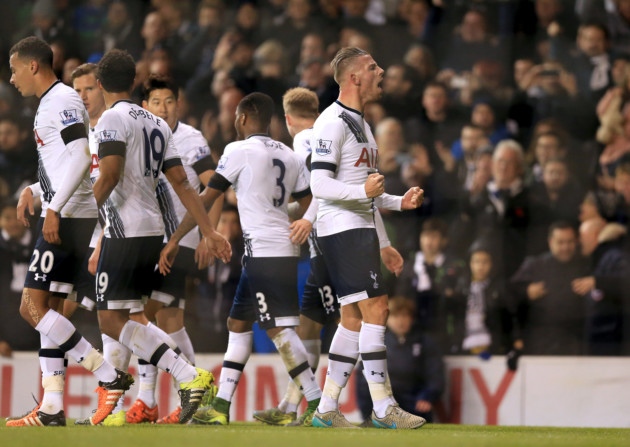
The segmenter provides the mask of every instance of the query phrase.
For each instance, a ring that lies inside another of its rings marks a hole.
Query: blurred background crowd
[[[323,111],[339,94],[328,64],[338,48],[355,45],[369,51],[385,71],[382,100],[369,104],[364,111],[379,146],[379,169],[386,177],[386,193],[401,194],[413,185],[425,189],[425,203],[419,210],[383,215],[393,245],[407,261],[402,275],[387,278],[395,314],[410,318],[402,328],[391,327],[390,347],[408,345],[411,359],[419,342],[438,355],[475,354],[483,358],[506,353],[513,369],[520,355],[622,355],[630,353],[630,246],[627,235],[630,212],[630,0],[55,0],[2,0],[0,7],[0,131],[0,354],[38,347],[39,336],[18,317],[19,300],[34,238],[15,218],[16,199],[23,187],[37,180],[37,155],[31,129],[37,98],[21,98],[9,82],[8,50],[19,38],[35,34],[53,45],[57,75],[68,85],[73,68],[86,61],[95,62],[110,48],[124,48],[137,59],[136,100],[143,82],[152,72],[172,76],[181,87],[180,119],[202,130],[216,160],[236,136],[233,125],[236,106],[243,96],[257,90],[271,95],[277,105],[271,135],[291,145],[284,123],[281,98],[288,87],[303,86],[316,92]],[[226,205],[219,228],[233,240],[234,256],[230,265],[217,264],[191,278],[186,327],[198,352],[223,352],[227,341],[225,321],[240,272],[241,236],[236,207]],[[99,338],[93,314],[80,313],[77,324],[87,336],[92,328],[96,345]],[[427,371],[440,368],[429,361]]]

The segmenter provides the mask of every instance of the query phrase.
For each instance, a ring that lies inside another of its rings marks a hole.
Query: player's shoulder
[[[245,149],[246,147],[245,141],[241,140],[237,141],[234,141],[230,143],[227,144],[224,149],[224,154]]]
[[[344,120],[339,116],[343,113],[343,109],[335,103],[324,110],[316,120],[313,127],[313,135],[324,130],[328,132],[333,131],[338,131],[343,132],[344,128]]]
[[[200,147],[208,147],[208,143],[206,139],[200,131],[194,127],[185,123],[178,122],[176,126],[173,130],[173,136],[176,142],[181,142],[195,150]],[[182,151],[186,150],[186,148],[179,149]]]
[[[78,93],[73,89],[59,81],[50,88],[42,97],[40,101],[40,112],[43,107],[54,115],[59,114],[65,125],[73,124],[73,122],[78,122],[82,117],[84,109],[84,105]]]
[[[51,86],[49,90],[42,95],[42,100],[44,97],[49,98],[54,98],[55,102],[61,100],[61,101],[66,100],[70,101],[71,100],[80,99],[79,94],[72,88],[65,84],[60,81],[58,81]]]
[[[179,122],[173,131],[173,136],[174,142],[181,157],[185,164],[193,164],[202,159],[209,156],[211,152],[206,139],[205,138],[202,133],[192,126]]]
[[[120,108],[109,108],[104,111],[99,119],[97,123],[96,128],[102,128],[106,123],[115,122],[119,122],[123,120],[122,112]]]
[[[201,138],[206,139],[200,131],[194,127],[186,123],[179,121],[176,126],[174,131],[174,135],[189,138]]]
[[[309,128],[301,131],[294,136],[293,141],[293,149],[295,152],[303,157],[307,157],[311,152],[311,140],[313,133],[313,128]]]

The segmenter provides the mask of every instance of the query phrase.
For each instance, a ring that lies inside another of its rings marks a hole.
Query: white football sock
[[[253,332],[237,333],[229,331],[229,336],[227,349],[225,354],[219,382],[219,390],[216,396],[229,402],[230,403],[237,386],[245,365],[251,355],[253,339]]]
[[[98,379],[103,382],[110,382],[116,379],[117,374],[113,366],[105,362],[101,354],[97,352],[87,340],[83,338],[69,320],[64,317],[50,308],[35,328],[42,334],[48,337],[53,343],[57,344],[62,351],[66,352],[85,368],[93,372]]]
[[[169,334],[168,335],[172,338],[179,348],[183,354],[191,364],[195,365],[195,356],[194,349],[191,340],[187,332],[185,327],[177,331]]]
[[[153,408],[157,403],[155,398],[155,394],[158,372],[158,368],[142,359],[138,359],[139,387],[137,398],[143,401],[149,408]]]
[[[64,352],[45,335],[40,334],[40,341],[39,360],[42,373],[42,386],[44,393],[40,406],[40,410],[47,414],[56,414],[63,409],[63,395],[65,383],[66,361]]]
[[[338,410],[338,401],[341,390],[345,387],[359,356],[359,332],[350,331],[339,324],[333,338],[329,352],[329,359],[327,375],[318,411],[321,413]]]
[[[120,334],[119,342],[131,349],[134,354],[148,362],[169,373],[179,382],[188,382],[193,380],[197,375],[195,368],[182,359],[179,355],[159,339],[154,336],[155,332],[143,325],[132,320],[128,320],[123,327]]]
[[[307,361],[307,354],[302,342],[293,328],[285,328],[273,337],[273,341],[292,379],[302,392],[308,401],[312,401],[321,397],[321,391],[315,380],[314,375]]]
[[[384,417],[388,406],[396,403],[387,380],[387,366],[386,349],[384,341],[385,335],[385,326],[363,323],[359,337],[359,347],[364,367],[363,373],[367,381],[370,391],[373,403],[374,411],[377,417]]]

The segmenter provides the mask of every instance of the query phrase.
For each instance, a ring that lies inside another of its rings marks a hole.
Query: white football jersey
[[[89,129],[88,138],[90,152],[92,161],[90,168],[90,178],[92,185],[96,182],[99,174],[98,153],[98,142],[96,136],[95,129],[90,127]],[[89,246],[91,248],[95,248],[97,242],[102,230],[102,227],[99,221],[97,221]],[[100,209],[99,214],[104,210]],[[102,219],[106,218],[103,214]]]
[[[45,216],[48,206],[64,179],[67,169],[66,163],[68,152],[65,141],[76,139],[72,136],[77,125],[85,126],[85,136],[89,122],[89,117],[81,99],[74,89],[67,86],[60,81],[56,81],[41,97],[34,121],[34,136],[36,140],[39,160],[38,171],[38,177],[42,191],[42,216]],[[88,172],[77,189],[61,210],[61,217],[92,218],[97,216],[96,202],[93,194]]]
[[[210,149],[205,138],[198,130],[187,124],[178,122],[173,132],[174,143],[179,153],[190,184],[198,193],[202,187],[198,175],[215,167],[210,154]],[[162,211],[166,234],[165,243],[180,223],[187,211],[163,173],[161,173],[157,189],[158,202]],[[196,249],[200,239],[198,227],[196,227],[180,240],[180,246]]]
[[[364,185],[370,172],[377,168],[378,160],[378,149],[369,125],[358,111],[347,107],[337,101],[324,110],[315,122],[311,139],[312,154],[311,159],[311,171],[318,169],[326,169],[335,173],[334,179],[349,185]],[[319,206],[317,218],[317,236],[325,236],[357,228],[374,228],[374,211],[373,202],[371,198],[352,200],[330,200],[318,198]]]
[[[227,146],[219,162],[216,172],[229,181],[236,192],[241,224],[245,241],[245,254],[252,257],[282,257],[299,255],[299,245],[293,244],[290,240],[288,209],[289,195],[299,198],[310,194],[309,173],[302,158],[281,142],[276,141],[265,135],[253,135],[244,140],[231,143]]]
[[[307,128],[297,133],[293,139],[293,148],[296,153],[302,157],[306,165],[309,166],[312,151],[311,146],[311,141],[313,130],[313,128]],[[312,258],[321,254],[320,250],[317,247],[316,239],[317,235],[317,219],[313,223],[313,227],[308,239],[310,257]],[[317,200],[314,197],[313,200]]]
[[[128,100],[123,100],[117,102],[101,116],[95,129],[97,140],[99,144],[99,159],[111,154],[121,155],[125,156],[123,172],[119,182],[112,192],[105,205],[107,217],[105,232],[105,237],[122,238],[157,236],[164,235],[164,226],[160,209],[156,196],[156,189],[161,171],[175,165],[182,165],[179,155],[173,143],[172,132],[166,122]]]
[[[306,163],[310,156],[312,151],[311,146],[311,140],[312,136],[313,128],[309,128],[301,131],[296,134],[293,139],[293,149],[297,154],[301,156]]]

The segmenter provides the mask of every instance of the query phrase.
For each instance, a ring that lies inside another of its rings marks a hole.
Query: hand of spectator
[[[562,28],[561,27],[557,21],[553,21],[553,22],[549,24],[547,28],[547,32],[548,36],[552,37],[556,37],[557,36],[562,32]]]
[[[158,264],[159,271],[163,275],[170,273],[173,263],[177,255],[179,248],[178,244],[172,240],[169,241],[162,250],[160,254],[160,258]],[[197,262],[198,257],[195,251],[195,261]],[[205,244],[203,240],[199,243],[203,243]]]
[[[450,87],[452,79],[458,74],[452,69],[443,69],[438,72],[436,76],[436,80],[441,83],[445,84],[446,85]]]
[[[212,64],[212,68],[216,71],[223,68],[231,68],[230,65],[229,57],[234,45],[238,40],[240,38],[237,32],[233,31],[226,31],[222,36],[216,46]]]
[[[523,91],[527,91],[531,87],[537,82],[537,77],[544,69],[543,65],[534,65],[524,74],[518,84],[519,89]]]
[[[578,93],[578,89],[576,76],[574,74],[561,68],[559,76],[560,83],[564,88],[570,96],[575,97]]]
[[[607,172],[604,172],[604,175],[597,176],[597,183],[600,189],[607,191],[613,191],[615,188],[615,182],[614,177],[610,176]]]
[[[415,405],[415,409],[420,413],[427,413],[431,411],[432,411],[432,403],[428,401],[424,400],[418,400]]]
[[[384,191],[384,176],[378,173],[373,173],[368,175],[368,177],[364,186],[367,198],[372,198],[380,196]]]
[[[393,246],[388,246],[380,250],[381,259],[386,268],[397,277],[402,271],[404,263],[403,257],[401,255]]]
[[[424,190],[418,187],[412,187],[407,191],[403,197],[401,204],[401,210],[406,210],[415,209],[421,206],[423,202],[424,198]]]
[[[410,145],[409,152],[413,157],[410,166],[415,172],[419,174],[423,177],[429,177],[433,172],[433,167],[431,164],[428,151],[425,146],[419,143],[414,143]]]
[[[58,213],[50,209],[48,209],[45,216],[42,229],[42,234],[45,241],[51,244],[59,245],[62,242],[59,235],[60,218]]]
[[[571,286],[574,293],[578,295],[585,295],[595,288],[596,281],[594,276],[584,277],[575,279],[571,282]]]
[[[620,87],[612,87],[606,91],[605,95],[600,99],[597,105],[596,111],[597,115],[600,120],[604,116],[614,99],[619,98],[623,95],[623,89]]]
[[[606,165],[611,164],[622,158],[626,154],[630,151],[630,140],[620,135],[613,137],[612,141],[606,145],[599,158],[600,165]],[[613,182],[614,187],[614,178],[609,173],[607,169],[602,169],[603,175],[610,177]]]
[[[481,193],[486,187],[491,178],[491,174],[487,173],[480,169],[476,169],[474,173],[473,172],[473,177],[470,189],[470,193],[471,197],[473,197]]]
[[[518,367],[518,361],[521,355],[522,355],[522,351],[519,349],[513,348],[506,356],[506,360],[507,368],[511,371],[516,371]]]
[[[527,295],[530,300],[536,300],[541,298],[547,294],[547,290],[543,281],[539,281],[541,282],[536,282],[530,283],[527,289]]]
[[[34,200],[32,192],[30,188],[26,186],[22,191],[19,198],[17,206],[17,219],[26,227],[30,227],[29,216],[34,216]],[[28,215],[25,213],[28,212]]]
[[[454,170],[456,165],[456,161],[449,147],[447,147],[440,141],[436,141],[435,146],[436,151],[444,166],[445,171],[450,173]]]
[[[290,235],[290,239],[293,244],[302,244],[306,242],[310,233],[312,229],[312,223],[306,219],[300,219],[291,223],[289,227],[291,231]]]
[[[12,349],[8,342],[4,341],[0,341],[0,356],[3,357],[12,357]]]

